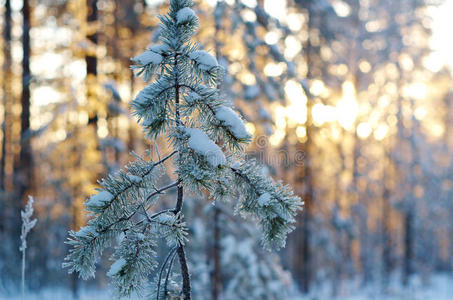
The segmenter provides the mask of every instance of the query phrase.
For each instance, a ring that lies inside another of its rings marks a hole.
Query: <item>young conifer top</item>
[[[190,280],[184,245],[190,240],[187,236],[186,224],[182,212],[185,192],[202,194],[206,193],[215,201],[236,198],[235,211],[243,215],[254,217],[261,226],[263,246],[268,249],[283,247],[288,233],[294,229],[294,217],[303,204],[289,187],[274,181],[263,173],[262,168],[254,161],[247,161],[242,158],[244,148],[252,137],[247,131],[240,116],[234,110],[232,104],[223,98],[217,87],[223,72],[216,59],[199,44],[191,41],[199,25],[199,20],[192,8],[192,0],[171,0],[169,14],[160,17],[160,44],[150,47],[131,60],[136,64],[130,67],[150,83],[132,101],[131,106],[147,137],[152,141],[159,137],[167,136],[169,155],[156,161],[139,157],[117,173],[109,175],[100,182],[101,188],[84,204],[92,216],[87,225],[77,232],[71,231],[68,243],[73,246],[65,260],[64,266],[69,268],[69,272],[78,272],[83,279],[94,276],[95,265],[105,248],[116,244],[111,267],[107,274],[110,278],[119,295],[128,295],[132,292],[148,289],[154,299],[165,299],[171,295],[190,300]],[[174,208],[156,211],[159,198],[169,189],[177,189],[176,203]],[[177,178],[166,186],[156,187],[165,171],[162,166],[172,160],[174,164]],[[165,239],[170,250],[164,258],[158,259],[157,255],[158,239]],[[175,256],[179,262],[179,272],[174,271]],[[150,284],[147,279],[154,276],[154,281]],[[182,288],[177,284],[182,281]]]

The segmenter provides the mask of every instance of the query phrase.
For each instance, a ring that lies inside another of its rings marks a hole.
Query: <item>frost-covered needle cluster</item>
[[[160,17],[160,44],[150,47],[143,53],[132,59],[135,64],[131,68],[150,82],[132,102],[131,106],[149,139],[153,141],[158,137],[167,136],[170,154],[156,161],[143,159],[139,156],[123,170],[108,176],[100,182],[102,188],[85,203],[92,217],[86,226],[75,232],[70,232],[69,244],[73,246],[64,264],[71,272],[77,271],[84,279],[94,275],[96,262],[106,247],[117,244],[112,258],[113,262],[108,274],[120,295],[126,295],[147,288],[154,300],[174,296],[190,299],[190,279],[184,246],[187,241],[187,229],[182,212],[184,192],[206,194],[216,201],[227,199],[237,199],[236,212],[254,217],[261,226],[263,233],[262,243],[267,248],[284,246],[287,234],[293,230],[294,217],[302,205],[300,198],[294,195],[290,188],[267,177],[255,161],[245,161],[240,158],[244,147],[253,138],[247,131],[241,118],[219,92],[217,87],[223,71],[213,56],[191,40],[199,24],[198,18],[192,8],[192,0],[170,0],[170,13]],[[177,190],[174,208],[156,211],[156,204],[161,196],[171,189]],[[164,173],[163,165],[168,161],[174,161],[177,177],[174,181],[157,188],[159,180]],[[170,250],[162,260],[157,259],[157,240],[161,238],[165,239]],[[179,270],[175,270],[175,261],[179,262]],[[155,277],[149,285],[149,276]]]

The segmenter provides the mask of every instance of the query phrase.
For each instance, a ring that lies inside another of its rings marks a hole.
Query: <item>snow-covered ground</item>
[[[393,284],[390,285],[386,294],[383,294],[380,290],[379,285],[371,285],[365,288],[359,290],[355,287],[357,283],[342,284],[337,297],[333,297],[328,283],[324,288],[320,288],[314,291],[310,295],[294,297],[287,300],[453,300],[453,276],[444,274],[439,274],[431,276],[430,284],[424,284],[418,277],[412,278],[410,287],[404,288],[400,285],[399,280],[392,280]],[[38,293],[27,293],[25,299],[30,300],[71,300],[72,298],[69,291],[62,289],[45,289]],[[106,291],[91,291],[81,290],[79,300],[110,300],[115,298]],[[0,300],[17,300],[21,299],[20,295],[14,296],[8,296],[0,295]],[[135,300],[139,300],[132,297],[126,299]]]
[[[392,276],[389,286],[385,294],[379,284],[370,285],[364,288],[357,288],[361,285],[357,282],[343,283],[339,289],[338,296],[332,297],[331,284],[326,284],[325,288],[320,288],[313,291],[310,295],[298,297],[297,300],[322,300],[326,299],[339,300],[453,300],[453,276],[450,274],[435,274],[429,279],[429,283],[423,283],[420,278],[415,276],[412,278],[408,287],[402,287],[399,276]]]

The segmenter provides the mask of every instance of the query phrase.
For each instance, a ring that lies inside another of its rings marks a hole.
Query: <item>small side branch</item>
[[[184,297],[185,300],[189,300],[191,299],[191,295],[190,279],[189,272],[185,255],[184,246],[181,244],[179,244],[177,251],[178,256],[181,267],[181,271],[183,278],[183,288],[182,290]]]
[[[170,189],[170,188],[178,186],[180,184],[181,180],[179,180],[175,182],[159,189],[156,189],[155,192],[154,192],[147,196],[146,201],[148,201],[153,197],[156,195],[161,194],[166,190]]]

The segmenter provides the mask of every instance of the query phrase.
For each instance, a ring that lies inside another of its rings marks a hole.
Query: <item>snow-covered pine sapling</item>
[[[151,81],[130,104],[141,124],[147,137],[152,141],[161,136],[167,137],[170,154],[158,161],[146,160],[139,157],[123,170],[108,176],[100,182],[102,188],[85,203],[92,216],[87,225],[76,232],[71,231],[68,243],[73,246],[68,255],[64,264],[71,272],[76,271],[85,279],[94,275],[96,261],[108,245],[118,242],[112,258],[113,263],[108,273],[119,295],[127,295],[134,291],[141,291],[148,283],[148,277],[155,276],[151,286],[151,299],[162,299],[172,297],[187,299],[191,297],[190,278],[185,254],[186,228],[182,213],[184,192],[208,193],[215,201],[233,197],[238,199],[237,212],[254,216],[259,221],[264,232],[262,242],[266,248],[284,246],[286,236],[293,228],[294,217],[303,204],[288,187],[265,176],[255,161],[247,162],[240,158],[243,148],[251,139],[240,117],[218,92],[217,85],[223,71],[214,57],[191,40],[200,22],[192,8],[192,0],[170,0],[170,13],[160,17],[161,44],[150,47],[143,53],[132,59],[136,63],[131,67],[147,81]],[[156,212],[156,203],[161,195],[173,188],[178,189],[174,208]],[[157,187],[159,178],[164,172],[162,166],[170,160],[174,161],[177,178],[172,182],[162,187]],[[165,238],[170,249],[159,267],[156,255],[157,238]],[[175,261],[179,261],[179,272],[174,271]],[[182,281],[182,288],[177,285],[177,281]]]
[[[22,258],[21,281],[21,292],[22,300],[24,299],[25,289],[25,271],[26,253],[27,243],[26,239],[28,234],[35,225],[38,219],[31,219],[34,210],[33,205],[34,200],[33,197],[29,196],[29,199],[26,205],[25,211],[21,211],[22,226],[21,227],[21,245],[19,249],[22,253]]]

